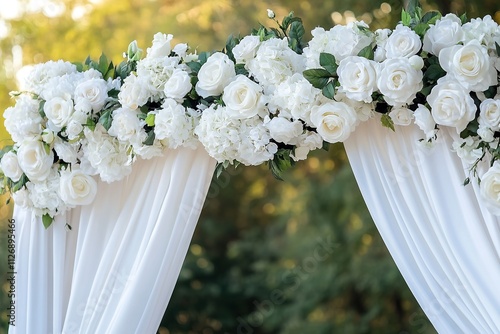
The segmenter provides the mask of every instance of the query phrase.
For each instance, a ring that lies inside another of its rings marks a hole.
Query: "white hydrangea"
[[[155,111],[155,126],[154,131],[157,139],[161,141],[166,147],[173,149],[183,146],[188,147],[195,148],[197,142],[194,136],[194,129],[197,122],[198,114],[192,109],[186,110],[186,108],[172,99],[166,99],[161,108]]]
[[[272,159],[277,150],[277,145],[270,142],[271,138],[267,129],[264,125],[261,118],[257,116],[244,119],[236,119],[229,116],[225,107],[216,107],[213,105],[203,111],[199,124],[194,131],[210,156],[220,162],[228,161],[232,163],[236,160],[246,165],[257,165]]]
[[[288,43],[286,39],[271,38],[269,40],[262,42],[254,58],[247,61],[247,67],[249,72],[264,88],[264,92],[267,94],[273,91],[275,86],[277,86],[295,73],[302,72],[304,68],[303,63],[303,58],[288,47]]]
[[[498,24],[494,21],[490,15],[488,15],[483,18],[472,19],[468,22],[463,25],[464,37],[464,43],[466,43],[473,40],[477,40],[481,44],[485,46],[489,49],[491,53],[496,53],[495,42],[500,44],[500,28]]]
[[[263,122],[269,131],[270,135],[276,142],[280,142],[289,145],[296,145],[298,141],[298,137],[304,132],[302,122],[298,121],[299,120],[292,121],[284,117],[275,117],[270,119],[267,115]]]
[[[37,94],[40,94],[47,83],[51,78],[58,77],[62,76],[66,74],[76,73],[77,69],[75,65],[61,60],[56,61],[49,61],[45,63],[35,65],[22,84],[26,89],[26,90],[31,91]]]
[[[15,142],[19,142],[27,138],[34,138],[40,135],[42,131],[42,119],[39,110],[39,101],[27,95],[22,95],[17,98],[15,106],[7,108],[4,112],[3,116],[5,120],[4,123],[5,127]]]
[[[298,161],[306,159],[309,152],[317,149],[321,148],[323,144],[323,140],[321,136],[317,133],[312,131],[306,131],[298,137],[297,143],[293,153],[290,155],[294,161]]]
[[[123,142],[136,142],[143,126],[145,125],[145,122],[140,120],[138,117],[138,111],[125,108],[119,108],[113,111],[113,115],[111,127],[109,128],[108,133],[112,136]]]
[[[137,76],[145,81],[147,85],[147,89],[150,93],[152,101],[157,101],[165,97],[165,85],[175,71],[175,69],[179,67],[180,57],[163,57],[159,58],[146,58],[137,63]]]
[[[311,33],[313,37],[309,43],[308,47],[304,48],[304,54],[306,58],[306,68],[320,68],[319,59],[320,53],[329,53],[335,56],[337,63],[349,56],[355,56],[364,48],[370,45],[374,42],[374,34],[368,30],[368,26],[365,22],[351,22],[346,25],[336,25],[327,32],[322,28],[315,28]]]
[[[29,200],[27,201],[34,210],[36,215],[41,216],[48,214],[53,217],[59,212],[64,212],[66,208],[63,201],[61,200],[59,190],[60,182],[60,178],[57,166],[53,166],[48,177],[36,182],[30,182],[26,184],[29,196]]]
[[[271,112],[276,113],[279,111],[280,116],[290,118],[303,120],[307,125],[312,126],[310,115],[312,107],[319,104],[322,94],[320,90],[314,87],[304,78],[302,74],[296,73],[277,86],[269,100],[269,108]]]
[[[100,176],[102,180],[109,183],[115,181],[117,181],[130,174],[132,161],[128,153],[130,145],[126,143],[122,142],[106,133],[105,129],[99,124],[95,127],[95,131],[85,128],[84,133],[87,140],[83,148],[84,156]]]

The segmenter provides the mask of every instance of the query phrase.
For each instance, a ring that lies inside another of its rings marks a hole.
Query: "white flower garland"
[[[106,182],[117,181],[129,174],[137,157],[148,159],[162,154],[163,150],[202,145],[223,167],[232,164],[258,165],[266,162],[276,176],[297,161],[306,159],[309,152],[327,144],[345,141],[360,123],[380,112],[383,125],[394,130],[394,125],[405,126],[416,124],[422,131],[423,143],[430,146],[443,126],[454,128],[458,135],[452,148],[471,169],[472,176],[480,180],[476,168],[481,159],[489,159],[492,167],[482,176],[481,193],[493,213],[500,214],[500,84],[500,27],[488,16],[469,21],[452,14],[443,16],[434,12],[423,15],[418,5],[413,13],[402,12],[402,22],[393,30],[383,29],[371,32],[365,22],[353,22],[327,30],[318,27],[312,31],[312,40],[306,45],[303,41],[304,29],[300,20],[291,14],[278,23],[270,10],[268,15],[279,25],[279,30],[261,27],[254,35],[229,39],[224,52],[208,53],[190,53],[187,44],[171,45],[172,35],[157,33],[144,59],[135,41],[131,43],[126,54],[127,59],[116,67],[103,56],[96,62],[89,59],[79,66],[60,61],[36,65],[28,78],[25,92],[15,93],[17,104],[4,112],[5,124],[15,144],[5,149],[0,162],[2,190],[11,192],[17,205],[33,208],[48,227],[56,215],[70,208],[91,203],[97,192],[97,177]]]

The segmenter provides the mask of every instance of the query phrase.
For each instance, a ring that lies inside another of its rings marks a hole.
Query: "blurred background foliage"
[[[434,333],[434,330],[412,296],[385,247],[367,211],[348,164],[342,145],[333,145],[329,151],[316,152],[306,161],[300,163],[286,175],[286,182],[275,181],[265,167],[229,169],[213,181],[195,235],[174,293],[159,329],[159,333],[400,333]],[[308,32],[317,26],[329,27],[356,19],[366,21],[372,28],[395,27],[404,1],[392,0],[282,0],[278,1],[244,0],[62,0],[3,0],[0,13],[0,111],[13,104],[7,93],[17,89],[16,78],[22,75],[28,65],[62,58],[69,61],[82,61],[89,55],[95,59],[103,52],[115,62],[120,62],[129,42],[135,39],[143,49],[148,47],[154,33],[159,31],[173,34],[176,42],[188,42],[191,47],[200,51],[221,49],[230,33],[243,36],[259,24],[272,25],[266,14],[267,7],[273,9],[279,18],[291,11],[302,18]],[[426,0],[423,4],[425,10],[436,9],[442,12],[467,13],[470,18],[490,14],[500,23],[500,5],[497,0],[463,1]],[[0,332],[6,329],[7,283],[2,276],[2,292],[0,296]],[[5,205],[6,197],[0,199],[0,228],[5,236],[5,224],[12,213],[12,207]],[[6,273],[6,236],[0,240],[0,271]],[[11,142],[2,121],[0,125],[0,147]]]

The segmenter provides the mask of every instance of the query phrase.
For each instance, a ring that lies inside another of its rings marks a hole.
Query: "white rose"
[[[61,172],[60,187],[60,195],[62,200],[67,204],[72,206],[79,205],[89,205],[94,199],[97,192],[97,182],[90,176],[77,169],[70,171],[66,170]]]
[[[270,135],[275,141],[280,142],[287,144],[295,145],[299,136],[303,133],[303,127],[301,121],[291,121],[285,118],[281,117],[275,117],[269,120],[267,116],[264,122],[265,126],[268,128]]]
[[[102,79],[94,78],[95,79],[90,79],[83,82],[78,85],[75,90],[75,101],[78,105],[79,100],[83,100],[88,101],[91,107],[94,112],[99,112],[103,107],[108,96],[108,86],[106,81]]]
[[[423,77],[422,71],[413,67],[411,62],[406,58],[393,58],[384,61],[379,68],[380,70],[378,74],[377,85],[379,90],[383,95],[386,102],[390,105],[399,105],[410,104],[416,96],[416,93],[422,89],[423,85],[422,81]]]
[[[427,141],[432,138],[436,135],[436,124],[428,108],[421,104],[419,104],[417,109],[413,112],[414,117],[414,121],[417,126],[425,133]]]
[[[198,78],[199,80],[196,85],[196,91],[201,97],[205,98],[209,96],[217,96],[221,94],[225,86],[236,76],[234,64],[225,54],[218,52],[209,57],[206,63],[202,65],[198,73]]]
[[[357,121],[356,116],[356,111],[343,102],[330,101],[320,106],[313,107],[311,114],[311,120],[317,129],[317,131],[326,142],[333,143],[345,141],[353,130]]]
[[[13,193],[12,192],[12,197],[16,206],[26,208],[32,206],[32,203],[29,196],[29,192],[26,188],[21,188],[21,189]]]
[[[187,53],[188,47],[189,46],[185,43],[180,43],[176,45],[175,46],[172,50],[174,53],[181,57],[185,57]]]
[[[471,137],[464,138],[466,139],[459,138],[452,143],[452,150],[455,151],[462,161],[469,165],[473,164],[482,157],[483,153],[482,149],[478,147],[479,141],[475,140]]]
[[[309,152],[313,150],[321,148],[323,145],[323,140],[321,136],[317,133],[312,131],[305,131],[299,138],[297,145],[294,150],[293,154],[290,155],[294,161],[298,161],[306,159]]]
[[[389,115],[393,121],[395,125],[407,126],[411,124],[414,117],[413,112],[409,109],[405,107],[393,107]]]
[[[154,35],[152,43],[152,47],[147,49],[147,58],[157,58],[166,57],[170,55],[171,49],[170,41],[173,39],[173,35],[169,34],[167,35],[159,32]]]
[[[191,79],[188,73],[181,69],[175,69],[170,77],[165,84],[164,89],[165,97],[174,99],[179,100],[183,99],[189,92],[192,88]]]
[[[490,128],[485,126],[479,125],[479,127],[477,131],[478,136],[481,137],[481,140],[489,143],[493,142],[495,139],[493,130]]]
[[[376,48],[374,54],[374,60],[377,62],[383,62],[386,58],[387,60],[386,53],[386,46],[387,40],[391,32],[392,32],[391,29],[377,29],[375,32],[375,36]]]
[[[120,108],[113,111],[113,117],[112,124],[108,131],[109,135],[116,137],[121,141],[125,142],[129,141],[131,142],[135,140],[141,129],[143,125],[141,121],[138,117],[138,113],[134,110],[126,108]]]
[[[23,142],[22,142],[17,153],[18,161],[21,168],[29,179],[32,181],[42,181],[48,177],[54,159],[54,155],[52,151],[48,153],[42,141],[28,140]]]
[[[486,99],[480,105],[480,115],[478,120],[480,124],[488,127],[496,131],[500,130],[500,100]]]
[[[246,63],[251,59],[255,57],[258,48],[260,44],[260,38],[257,36],[245,36],[232,50],[234,56],[237,63]]]
[[[491,212],[496,215],[500,215],[500,166],[499,162],[495,162],[491,168],[482,176],[480,186],[480,192],[482,197],[485,201],[486,205]]]
[[[431,108],[432,115],[436,123],[440,125],[455,127],[458,133],[459,133],[466,128],[467,124],[475,118],[476,107],[473,100],[466,89],[461,85],[458,82],[442,78],[432,90],[427,99],[428,102]]]
[[[73,102],[70,98],[66,99],[61,97],[55,97],[45,102],[44,107],[44,112],[49,121],[48,124],[48,128],[53,131],[56,132],[60,131],[68,122],[74,110],[73,106]]]
[[[54,149],[57,154],[59,158],[68,163],[75,163],[77,162],[78,154],[76,150],[72,145],[67,142],[64,141],[57,137],[55,141],[54,142]]]
[[[81,123],[74,120],[70,120],[66,128],[66,133],[67,135],[69,140],[73,140],[78,138],[83,130],[83,126]]]
[[[376,63],[365,58],[356,56],[350,56],[341,60],[337,70],[340,84],[339,91],[344,93],[350,99],[366,102],[368,103],[372,101],[372,94],[376,87]]]
[[[464,33],[461,24],[460,18],[454,14],[447,14],[446,16],[436,21],[436,25],[431,25],[424,36],[423,43],[423,50],[430,53],[438,56],[441,50],[447,47],[456,45],[464,39]]]
[[[415,55],[419,52],[422,45],[420,38],[415,32],[408,27],[403,25],[399,24],[386,41],[385,47],[386,53],[386,57],[389,58],[405,57],[408,58]]]
[[[50,145],[54,140],[54,132],[48,129],[46,129],[42,131],[41,139],[42,137],[42,139],[45,143]]]
[[[17,155],[14,152],[10,151],[3,155],[3,156],[0,162],[0,165],[1,169],[6,177],[10,178],[12,181],[17,182],[21,177],[23,173],[23,172],[19,164]]]
[[[258,114],[264,108],[262,87],[245,76],[243,75],[238,75],[235,80],[228,84],[224,89],[222,98],[227,108],[227,112],[233,117],[238,118],[249,118]]]
[[[489,87],[497,84],[496,72],[494,65],[491,61],[486,47],[482,46],[477,40],[473,40],[464,45],[457,45],[442,49],[439,55],[439,62],[442,67],[451,77],[459,82],[468,90],[477,91],[486,91]]]

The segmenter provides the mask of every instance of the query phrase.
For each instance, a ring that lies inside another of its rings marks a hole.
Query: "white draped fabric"
[[[45,230],[40,220],[27,211],[15,208],[14,218],[16,222],[16,325],[10,327],[10,333],[155,333],[159,325],[175,285],[205,199],[215,166],[215,161],[201,148],[196,150],[184,149],[168,151],[164,157],[138,161],[134,166],[132,174],[122,181],[109,184],[99,182],[97,198],[92,205],[71,210],[67,215],[57,218],[49,229]],[[71,224],[72,231],[65,230],[65,223]]]
[[[440,138],[432,150],[421,149],[416,142],[424,135],[416,126],[397,127],[395,132],[381,126],[377,118],[360,125],[344,144],[355,176],[369,210],[391,254],[408,285],[426,314],[439,333],[500,333],[500,219],[490,214],[482,203],[476,181],[464,187],[463,182],[467,175],[462,163],[456,154],[450,150],[452,141],[450,134],[442,131],[438,134]]]

